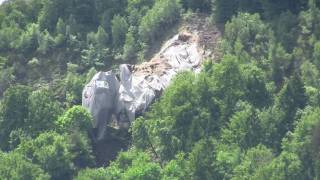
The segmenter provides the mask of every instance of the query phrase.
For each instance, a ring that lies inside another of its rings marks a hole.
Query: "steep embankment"
[[[116,154],[115,152],[122,148],[127,143],[119,143],[123,138],[116,134],[116,139],[112,138],[116,130],[110,130],[115,126],[121,129],[127,128],[137,115],[141,115],[145,112],[155,99],[159,97],[164,90],[169,86],[171,81],[178,73],[186,70],[190,70],[196,73],[200,71],[202,63],[206,59],[214,59],[216,54],[216,44],[221,34],[218,29],[207,22],[205,17],[195,16],[197,17],[189,17],[188,20],[184,21],[179,29],[179,33],[175,35],[165,43],[159,52],[150,61],[137,65],[130,65],[126,64],[120,65],[118,74],[111,71],[97,73],[86,86],[83,92],[83,106],[87,108],[93,116],[95,122],[93,123],[98,141],[95,146],[99,163],[111,159],[110,154]]]

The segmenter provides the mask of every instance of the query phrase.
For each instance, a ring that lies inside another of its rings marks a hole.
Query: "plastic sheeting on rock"
[[[144,113],[157,96],[158,97],[165,88],[168,87],[173,77],[179,72],[186,70],[199,71],[202,58],[198,44],[198,36],[185,33],[183,33],[175,36],[165,44],[159,54],[156,55],[150,62],[146,62],[136,66],[125,64],[119,66],[120,72],[118,80],[113,72],[100,72],[94,76],[90,83],[86,85],[83,91],[82,105],[90,111],[94,119],[93,125],[98,131],[98,139],[101,139],[105,133],[106,125],[115,120],[120,127],[128,127],[135,118],[136,115]]]
[[[109,123],[114,112],[116,107],[115,105],[118,101],[118,95],[119,95],[118,91],[120,86],[115,74],[111,72],[98,72],[92,79],[85,87],[83,91],[82,100],[82,105],[89,110],[92,115],[94,120],[93,125],[94,128],[97,128],[98,136],[97,134],[98,139],[102,139],[104,135],[107,123]]]

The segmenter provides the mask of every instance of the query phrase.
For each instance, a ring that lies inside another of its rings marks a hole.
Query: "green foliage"
[[[28,98],[31,92],[30,93],[30,88],[23,86],[15,86],[17,87],[12,87],[7,90],[4,95],[3,102],[2,100],[0,111],[1,109],[0,124],[0,134],[1,149],[6,150],[8,150],[9,146],[8,144],[10,132],[19,128],[20,127],[24,127],[26,123],[26,120],[28,116]]]
[[[308,86],[316,87],[318,88],[320,84],[319,83],[319,71],[315,65],[310,62],[304,62],[301,66],[301,77],[305,85]]]
[[[24,142],[18,147],[17,151],[32,160],[33,163],[38,164],[47,172],[50,174],[53,179],[69,179],[72,175],[75,168],[73,162],[72,164],[73,155],[70,151],[70,144],[66,136],[62,136],[58,134],[53,132],[42,134],[38,137],[36,139]]]
[[[295,120],[295,116],[298,109],[303,109],[306,105],[307,101],[307,97],[305,93],[305,89],[304,84],[303,84],[299,75],[295,74],[283,88],[280,92],[278,102],[281,109],[285,114],[285,117],[281,124],[281,128],[278,129],[283,132],[279,134],[284,135],[287,131],[292,130],[294,125]]]
[[[132,125],[131,128],[133,142],[135,146],[135,147],[143,149],[147,148],[148,146],[152,146],[146,126],[145,120],[143,118],[139,118],[135,120]]]
[[[257,173],[254,177],[254,179],[277,179],[275,180],[287,179],[298,180],[304,178],[304,177],[301,172],[302,172],[301,168],[302,168],[300,159],[294,154],[292,153],[285,153],[287,152],[283,153],[278,157],[274,159],[271,163],[259,171]]]
[[[238,4],[238,2],[234,0],[212,0],[212,9],[214,21],[218,23],[223,23],[229,20],[236,12]]]
[[[289,11],[281,13],[279,17],[274,20],[276,21],[272,24],[274,27],[275,36],[276,36],[278,40],[284,48],[288,51],[292,51],[295,46],[296,46],[297,42],[297,38],[299,33],[298,28],[298,20],[297,15],[294,14]]]
[[[81,27],[84,29],[85,32],[87,29],[87,27],[93,26],[94,28],[97,24],[97,13],[95,7],[95,1],[89,0],[74,0],[71,6],[73,6],[71,13],[75,16],[76,22],[84,26]]]
[[[0,169],[0,175],[1,179],[23,180],[28,180],[32,179],[39,180],[49,180],[50,176],[46,173],[37,165],[33,164],[26,158],[22,155],[14,152],[8,153],[6,153],[0,152],[0,162],[1,160]]]
[[[107,180],[109,179],[108,174],[106,170],[102,168],[97,168],[99,169],[87,169],[81,170],[78,174],[76,178],[75,176],[75,180]]]
[[[27,103],[28,109],[27,124],[24,126],[30,126],[28,127],[24,127],[29,134],[33,137],[34,137],[40,133],[50,129],[53,129],[55,127],[54,122],[62,112],[60,105],[60,103],[55,100],[52,94],[49,90],[43,89],[41,90],[32,92],[28,98],[28,105]]]
[[[100,26],[99,25],[98,30],[96,34],[96,41],[98,45],[99,46],[103,47],[106,46],[109,40],[109,37],[105,30]]]
[[[69,63],[68,66],[68,73],[66,77],[65,82],[66,98],[66,102],[68,107],[70,107],[74,105],[78,105],[81,104],[82,96],[82,89],[83,89],[86,82],[86,81],[85,77],[80,75],[76,72],[78,68],[78,66],[74,64]]]
[[[27,28],[27,29],[20,37],[15,47],[17,49],[23,53],[26,53],[34,51],[38,48],[39,45],[38,40],[40,33],[37,24],[30,24]]]
[[[190,169],[191,179],[195,179],[199,180],[204,179],[219,179],[219,173],[215,172],[214,163],[215,158],[214,149],[215,151],[214,141],[209,139],[204,139],[195,144],[195,145],[192,150],[192,151],[189,156],[189,164]]]
[[[128,62],[132,61],[132,59],[135,59],[137,54],[138,48],[136,40],[134,36],[134,34],[133,32],[129,30],[129,31],[126,35],[125,46],[124,44],[123,53],[123,58]]]
[[[160,169],[161,171],[159,164],[156,163],[151,161],[151,159],[148,154],[142,152],[138,152],[135,150],[131,150],[127,152],[120,153],[116,161],[112,163],[110,167],[107,168],[108,174],[111,180],[112,179],[128,179],[132,180],[136,179],[141,180],[155,180],[160,179]]]
[[[160,168],[158,164],[154,163],[145,163],[145,161],[143,160],[136,160],[135,162],[134,160],[132,167],[127,170],[123,175],[123,179],[134,180],[155,180],[159,179],[160,172]]]
[[[68,110],[61,116],[57,119],[56,123],[60,130],[61,131],[63,132],[74,131],[86,132],[90,130],[92,126],[91,124],[92,122],[92,118],[88,111],[82,107],[80,106],[74,106]]]
[[[239,12],[261,13],[264,17],[268,19],[272,19],[277,18],[277,16],[286,11],[292,13],[296,14],[303,10],[308,6],[308,2],[303,0],[294,0],[296,1],[284,0],[280,1],[274,0],[212,0],[213,16],[214,20],[219,23],[223,23],[231,19],[233,15],[235,15]]]
[[[223,58],[219,64],[213,66],[213,70],[212,76],[213,82],[212,87],[214,90],[214,94],[219,100],[219,104],[221,111],[221,121],[224,122],[231,116],[234,110],[233,109],[237,102],[243,97],[245,88],[241,74],[240,70],[240,66],[237,58],[233,56],[228,55]]]
[[[56,30],[57,34],[55,38],[54,37],[55,44],[57,47],[61,47],[61,46],[65,45],[66,41],[66,29],[67,31],[66,27],[67,27],[64,21],[60,18],[59,19],[56,25]]]
[[[224,50],[228,53],[235,54],[239,51],[245,53],[251,59],[258,61],[259,67],[264,67],[266,63],[265,61],[268,57],[269,43],[272,39],[272,33],[267,25],[261,21],[259,14],[253,14],[253,15],[246,13],[241,13],[237,16],[232,18],[230,22],[226,23],[225,27],[226,31],[225,32],[223,44]],[[241,49],[237,48],[238,44],[240,44]],[[246,58],[244,60],[248,61],[250,59]]]
[[[9,85],[18,83],[30,86],[37,86],[40,80],[40,85],[49,84],[56,79],[63,79],[68,75],[67,68],[67,63],[72,63],[79,66],[78,73],[84,73],[92,67],[101,70],[109,69],[124,61],[136,62],[137,54],[144,54],[139,52],[144,50],[145,45],[139,44],[143,41],[138,32],[141,24],[143,24],[142,19],[146,14],[148,10],[154,8],[154,1],[130,1],[122,0],[118,1],[112,0],[71,0],[67,2],[59,0],[55,0],[51,1],[47,0],[31,0],[27,3],[22,0],[16,0],[13,2],[8,2],[3,4],[0,8],[0,56],[8,59],[6,65],[1,72],[0,85],[1,95]],[[157,26],[152,30],[160,32],[166,23],[170,26],[179,19],[180,12],[176,7],[180,6],[179,1],[174,2],[168,1],[167,2],[157,1],[154,11],[157,15],[159,10],[160,14],[157,18]],[[69,99],[71,105],[80,103],[78,97],[70,97],[66,98],[61,95],[60,99]],[[158,38],[163,37],[165,34],[159,34]],[[38,60],[35,64],[33,60]],[[174,16],[174,21],[171,20]]]
[[[111,65],[109,64],[111,64],[110,60],[111,62],[110,52],[108,48],[100,48],[96,49],[93,45],[89,45],[88,49],[86,49],[82,50],[81,55],[82,64],[86,67],[94,67],[98,69],[99,69],[103,68],[105,64]]]
[[[155,4],[152,9],[150,9],[142,19],[139,28],[139,34],[143,42],[148,43],[154,42],[155,40],[159,38],[161,33],[160,30],[164,30],[168,29],[171,25],[177,21],[180,15],[180,10],[181,8],[179,2],[176,0],[160,0],[155,2]]]
[[[260,130],[259,134],[262,135],[260,140],[263,141],[260,143],[262,143],[268,147],[274,148],[272,149],[277,152],[280,148],[282,137],[283,139],[283,134],[278,133],[281,129],[280,125],[283,120],[285,116],[285,114],[278,106],[274,105],[258,113]]]
[[[87,143],[81,138],[78,140],[67,135],[60,135],[54,132],[49,132],[41,134],[34,140],[25,141],[21,144],[19,146],[16,151],[22,154],[26,157],[30,159],[34,164],[38,164],[43,169],[50,174],[53,179],[70,179],[74,174],[76,169],[76,165],[81,165],[85,164],[85,166],[89,165],[92,160],[90,156],[90,149]]]
[[[272,97],[270,90],[268,90],[267,83],[266,85],[267,80],[266,76],[261,68],[259,68],[253,64],[248,64],[250,65],[246,65],[242,66],[241,73],[242,71],[243,75],[244,82],[246,86],[245,96],[247,101],[258,108],[265,107],[270,104],[271,100],[271,95]]]
[[[313,59],[314,62],[318,69],[320,68],[320,42],[316,42],[314,46]]]
[[[95,160],[93,156],[93,153],[91,140],[90,140],[88,135],[77,131],[68,136],[71,145],[69,150],[72,154],[73,156],[73,160],[72,160],[75,166],[77,171],[81,169],[89,167],[93,167],[96,165]]]
[[[290,31],[290,27],[296,27],[298,19],[293,19],[281,29],[281,25],[291,18],[297,18],[294,14],[289,13],[283,14],[280,20],[269,26],[261,20],[259,14],[252,15],[245,13],[241,13],[226,24],[224,37],[222,41],[222,48],[225,54],[218,64],[206,65],[203,72],[196,76],[186,73],[181,74],[165,92],[162,97],[143,118],[136,119],[132,127],[133,145],[137,148],[153,154],[162,164],[167,162],[162,171],[163,179],[287,179],[296,179],[316,177],[319,163],[317,150],[318,144],[314,139],[318,137],[318,133],[314,133],[317,126],[307,127],[310,133],[302,135],[293,140],[292,139],[298,131],[296,124],[306,120],[304,113],[309,111],[304,110],[308,102],[313,106],[318,106],[318,88],[317,45],[314,41],[315,35],[309,34],[311,45],[295,48],[297,40],[298,27]],[[306,52],[310,58],[303,56],[302,50],[312,46],[310,53],[310,47]],[[282,31],[288,32],[288,36],[278,39]],[[296,58],[303,57],[304,63],[300,63]],[[279,28],[273,36],[272,28]],[[212,143],[208,143],[212,137],[217,140]],[[241,1],[240,7],[246,3]]]
[[[3,94],[8,87],[14,82],[15,78],[13,74],[13,68],[9,68],[3,69],[1,67],[0,78],[0,96],[3,96]]]
[[[310,109],[309,107],[302,116],[297,125],[294,132],[283,141],[283,146],[284,152],[293,153],[297,156],[301,162],[300,173],[303,173],[303,176],[310,178],[319,176],[318,164],[319,158],[319,145],[318,141],[320,136],[319,135],[319,112],[320,114],[319,108]]]
[[[47,52],[52,50],[54,46],[55,43],[53,38],[48,31],[45,30],[44,32],[40,34],[38,38],[38,42],[39,46],[37,50],[42,54],[46,54]]]
[[[269,51],[269,58],[271,61],[271,72],[269,73],[271,78],[274,82],[277,87],[278,88],[283,85],[285,77],[286,77],[287,73],[290,68],[292,64],[292,55],[288,54],[283,47],[279,44],[276,45],[272,44]]]
[[[122,17],[118,15],[114,16],[111,23],[112,23],[112,36],[113,44],[118,47],[124,44],[127,30],[128,30],[128,25],[125,18]]]
[[[98,30],[96,33],[92,32],[87,34],[87,43],[90,44],[91,44],[97,47],[101,48],[106,47],[109,40],[109,36],[104,29],[100,26],[99,25]]]
[[[263,132],[261,129],[257,111],[251,106],[248,104],[243,103],[239,105],[241,109],[232,116],[229,123],[228,128],[222,130],[222,134],[221,135],[222,139],[230,144],[237,144],[240,148],[244,149],[248,148],[253,147],[259,144],[259,142],[262,142],[263,135],[259,133]]]
[[[242,159],[240,164],[234,169],[234,174],[232,178],[233,180],[242,179],[242,180],[249,179],[257,179],[257,174],[261,172],[263,168],[267,165],[272,161],[274,156],[270,149],[269,149],[262,145],[258,145],[258,146],[252,148],[247,151]]]
[[[181,154],[183,153],[176,155],[175,159],[172,160],[166,164],[162,171],[162,179],[167,180],[177,180],[190,179],[190,176],[188,166],[188,162],[185,158],[185,154]]]
[[[215,118],[215,105],[210,103],[214,103],[214,99],[208,99],[208,108],[200,101],[211,94],[205,89],[201,88],[202,93],[198,95],[196,89],[192,88],[198,86],[202,87],[206,85],[204,81],[196,81],[194,75],[189,72],[185,72],[178,76],[174,81],[176,85],[168,88],[163,96],[162,100],[154,105],[153,110],[147,115],[148,119],[147,120],[141,119],[136,122],[132,127],[133,137],[136,141],[138,147],[146,147],[151,148],[154,154],[161,156],[158,158],[165,160],[172,158],[180,151],[190,151],[195,142],[199,140],[201,137],[215,132],[211,131],[218,126],[217,121]]]
[[[184,8],[188,9],[197,10],[203,12],[210,12],[211,10],[211,0],[182,0],[181,3],[182,3]]]
[[[292,1],[288,0],[280,1],[273,0],[269,1],[265,0],[261,0],[263,11],[264,9],[264,15],[268,18],[274,18],[282,12],[286,11],[290,11],[292,13],[297,13],[305,8],[306,8],[308,2],[307,1],[299,0]]]
[[[39,17],[38,21],[40,25],[41,29],[46,29],[50,31],[53,31],[54,27],[58,21],[58,20],[60,16],[65,18],[67,15],[67,10],[69,6],[70,8],[71,2],[71,1],[53,0],[55,1],[44,1],[43,9],[42,10]]]
[[[239,164],[240,160],[240,148],[235,145],[228,145],[221,143],[216,143],[215,146],[216,146],[215,153],[216,158],[214,162],[214,169],[218,174],[216,179],[223,179],[221,178],[230,179],[232,176],[232,172],[235,167]]]
[[[0,52],[7,51],[12,49],[18,45],[16,45],[18,42],[19,38],[22,33],[22,30],[16,26],[13,26],[9,27],[1,28],[0,33]]]
[[[313,0],[311,0],[310,3],[310,8],[307,10],[300,13],[299,18],[299,26],[300,30],[297,42],[298,42],[298,47],[297,45],[296,51],[301,50],[303,51],[303,55],[296,52],[297,59],[301,58],[299,59],[306,61],[306,60],[310,60],[314,57],[311,56],[315,53],[313,51],[317,49],[314,45],[318,45],[315,43],[320,40],[320,34],[317,30],[320,26],[319,15],[320,9],[316,7],[316,6]]]

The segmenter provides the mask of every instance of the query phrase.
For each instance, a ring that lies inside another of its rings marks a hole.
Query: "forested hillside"
[[[235,179],[276,179],[283,180],[320,179],[320,0],[314,0],[45,0],[7,0],[0,7],[0,179],[28,180],[33,179],[75,179],[82,180],[97,179],[139,179],[143,180],[162,179]],[[183,21],[187,21],[192,17],[206,17],[207,23],[220,28],[222,35],[215,59],[207,59],[200,73],[184,72],[178,75],[171,85],[153,105],[147,113],[134,121],[128,132],[111,128],[108,135],[120,137],[113,143],[123,149],[111,163],[100,161],[101,146],[98,150],[91,123],[93,117],[81,106],[81,94],[84,86],[96,72],[114,69],[121,63],[137,63],[149,60],[166,38]]]

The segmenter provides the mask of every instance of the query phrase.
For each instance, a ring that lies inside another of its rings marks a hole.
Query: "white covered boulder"
[[[179,72],[187,70],[198,72],[200,68],[202,59],[202,51],[199,47],[198,36],[195,34],[193,35],[186,33],[175,36],[165,44],[161,51],[150,61],[137,66],[124,64],[119,67],[120,73],[117,75],[111,72],[100,72],[94,76],[90,82],[84,89],[82,103],[84,107],[88,109],[93,116],[94,120],[93,126],[98,129],[98,139],[101,139],[104,135],[106,127],[111,121],[115,120],[120,127],[127,127],[134,120],[136,115],[140,115],[144,113],[157,96],[158,97],[164,89],[168,87],[173,77]]]

